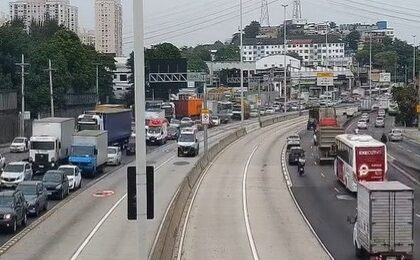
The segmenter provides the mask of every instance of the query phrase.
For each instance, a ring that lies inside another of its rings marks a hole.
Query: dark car
[[[289,153],[289,157],[288,159],[289,165],[293,165],[298,163],[299,158],[304,158],[304,154],[305,154],[304,150],[300,147],[291,147]]]
[[[24,196],[22,192],[18,190],[10,190],[6,191],[0,192],[0,226],[3,230],[5,228],[14,233],[17,229],[17,225],[26,226],[27,222],[27,204],[25,200]]]
[[[179,136],[179,129],[177,127],[171,126],[168,129],[168,140],[177,140]]]
[[[53,197],[58,198],[62,200],[63,199],[67,196],[69,195],[69,181],[66,175],[63,171],[57,170],[50,170],[45,173],[45,174],[42,181],[44,186],[47,190],[47,195]]]
[[[135,134],[132,134],[127,145],[126,150],[126,155],[128,156],[135,155],[136,151],[135,136]]]
[[[43,183],[40,181],[24,181],[17,186],[17,190],[20,190],[23,194],[26,201],[28,205],[27,213],[33,215],[38,216],[41,211],[46,211],[48,207],[47,191],[44,187]]]

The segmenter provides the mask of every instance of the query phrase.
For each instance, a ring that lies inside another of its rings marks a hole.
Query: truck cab
[[[49,169],[56,167],[60,157],[61,142],[56,137],[52,136],[32,136],[30,140],[29,161],[33,164],[34,171],[45,171]]]
[[[84,175],[89,174],[93,175],[96,171],[97,160],[96,156],[98,152],[95,146],[90,144],[75,144],[71,146],[71,150],[69,160],[70,163],[79,167]]]
[[[199,153],[199,143],[197,134],[198,132],[196,129],[192,128],[183,128],[179,137],[178,142],[178,157],[187,156],[191,156],[196,157]]]
[[[146,135],[146,139],[147,143],[152,144],[158,144],[162,145],[166,143],[167,142],[168,134],[168,121],[164,118],[160,118],[158,119],[153,119],[149,121],[148,127]]]

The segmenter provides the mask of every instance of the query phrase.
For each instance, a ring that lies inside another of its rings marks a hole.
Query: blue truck
[[[98,105],[95,110],[87,111],[83,114],[78,116],[77,129],[78,131],[89,130],[100,130],[108,132],[108,146],[120,146],[123,150],[128,143],[129,139],[131,135],[132,117],[132,110],[123,108],[121,105]]]
[[[71,147],[70,155],[69,160],[70,164],[78,166],[81,170],[83,176],[88,177],[94,177],[98,173],[102,171],[107,162],[108,135],[107,131],[97,130],[84,130],[79,132],[78,132],[73,135],[73,143]]]

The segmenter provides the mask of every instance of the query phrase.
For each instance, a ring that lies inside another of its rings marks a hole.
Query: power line
[[[389,9],[384,7],[379,7],[371,4],[356,2],[358,1],[346,0],[346,2],[348,2],[363,6],[364,7],[368,6],[369,7],[385,11],[390,12],[401,14],[403,15],[416,17],[420,18],[420,15],[412,14],[408,14],[408,13],[396,10]]]
[[[364,0],[367,2],[378,3],[376,4],[388,6],[394,8],[411,12],[418,12],[418,11],[411,9],[400,6],[387,3],[381,2],[383,1],[371,0]]]

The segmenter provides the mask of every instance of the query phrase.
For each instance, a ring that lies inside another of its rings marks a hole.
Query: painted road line
[[[334,187],[334,190],[338,193],[340,193],[340,190],[338,188]]]
[[[420,154],[416,154],[414,155],[420,158]]]
[[[416,216],[420,218],[420,214],[416,214]]]
[[[320,174],[324,179],[325,177],[325,176],[321,171]]]
[[[124,194],[112,207],[103,217],[97,224],[80,246],[71,258],[71,260],[74,260],[78,258],[78,257],[89,242],[103,224],[112,213],[125,198],[126,198],[127,194]]]
[[[411,153],[413,152],[409,149],[407,149],[407,152]]]
[[[255,260],[259,260],[259,258],[254,239],[252,235],[251,227],[250,225],[248,207],[247,203],[246,184],[248,169],[253,156],[257,150],[259,146],[260,145],[256,145],[253,150],[249,157],[243,172],[242,191],[243,211],[245,221],[246,229],[250,247],[252,252],[253,258]]]

